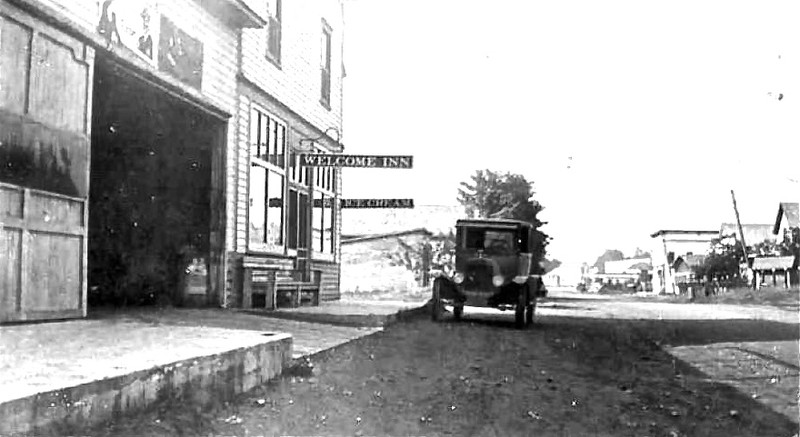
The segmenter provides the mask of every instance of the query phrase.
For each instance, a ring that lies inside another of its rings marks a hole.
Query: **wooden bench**
[[[280,307],[284,306],[295,307],[301,306],[305,302],[311,305],[319,305],[320,276],[318,272],[311,272],[312,276],[311,280],[307,282],[295,280],[291,277],[287,278],[277,278],[276,283],[276,307]]]
[[[277,263],[273,260],[250,256],[245,256],[242,260],[242,291],[243,295],[242,308],[257,308],[274,309],[285,306],[296,307],[308,302],[312,305],[319,305],[320,276],[319,272],[312,272],[311,281],[304,281],[300,278],[293,277],[294,270],[292,266]],[[259,301],[263,298],[263,303]]]

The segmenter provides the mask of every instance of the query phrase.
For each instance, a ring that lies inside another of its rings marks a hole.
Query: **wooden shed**
[[[780,286],[787,288],[798,284],[798,280],[797,269],[798,265],[797,260],[794,256],[781,256],[777,257],[757,257],[753,259],[752,268],[754,275],[754,288],[757,289],[764,285]]]

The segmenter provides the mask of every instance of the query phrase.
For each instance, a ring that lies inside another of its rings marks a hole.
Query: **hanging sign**
[[[299,158],[301,166],[325,167],[346,167],[369,168],[386,168],[411,169],[413,165],[413,156],[365,155],[322,154],[300,154]]]
[[[341,199],[341,208],[414,208],[414,199]]]
[[[339,204],[342,208],[363,208],[367,209],[372,208],[414,208],[414,199],[340,199]],[[313,199],[313,208],[319,208],[324,207],[328,208],[332,206],[333,199],[327,197],[324,199]]]
[[[166,17],[162,15],[158,48],[158,69],[169,73],[184,83],[201,90],[203,67],[203,44],[200,40],[193,37],[178,27]]]
[[[155,48],[155,42],[158,38],[159,22],[159,14],[156,0],[141,0],[137,1],[123,0],[104,0],[99,8],[100,14],[97,30],[109,43],[124,45],[152,65],[156,63]]]

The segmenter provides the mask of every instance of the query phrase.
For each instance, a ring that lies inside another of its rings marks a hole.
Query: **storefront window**
[[[264,244],[266,240],[266,231],[265,227],[266,219],[266,170],[259,167],[253,167],[250,177],[249,221],[250,219],[249,238],[251,245],[255,245]]]
[[[286,149],[285,126],[275,118],[255,108],[251,111],[250,126],[251,159],[249,213],[249,232],[248,241],[250,250],[263,251],[281,251],[284,243],[284,188],[286,173],[283,164]]]
[[[287,244],[290,249],[303,249],[307,248],[308,242],[308,223],[307,219],[308,209],[308,195],[293,188],[290,189],[288,220],[289,233],[287,239]]]
[[[333,255],[334,244],[333,237],[334,233],[335,211],[334,175],[335,169],[330,167],[318,167],[315,172],[314,185],[314,207],[312,216],[313,242],[313,248],[316,253]]]
[[[267,171],[268,177],[267,189],[269,198],[267,212],[267,229],[266,244],[274,246],[281,246],[283,243],[283,176],[273,171]]]

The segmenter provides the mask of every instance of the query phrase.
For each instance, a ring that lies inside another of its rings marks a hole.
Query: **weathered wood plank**
[[[13,229],[0,228],[0,321],[9,321],[14,319],[19,310],[19,299],[21,291],[21,251],[22,231]]]

